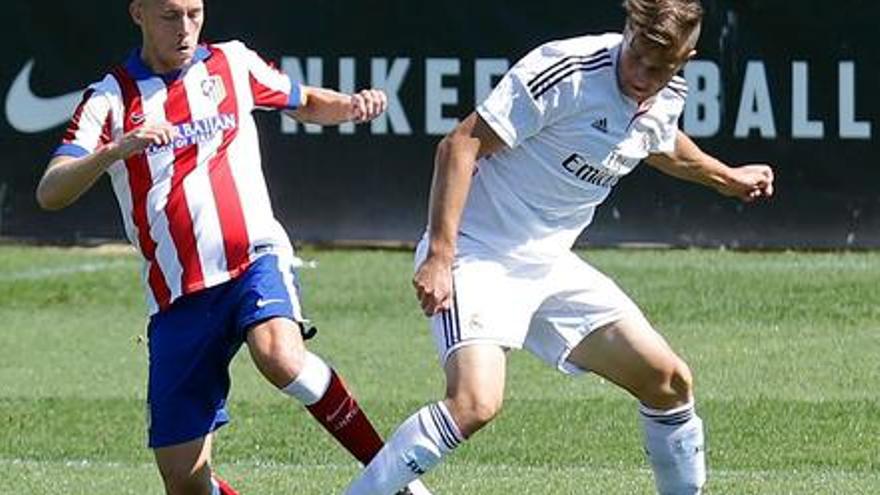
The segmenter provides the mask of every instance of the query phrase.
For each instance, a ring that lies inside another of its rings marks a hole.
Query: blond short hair
[[[701,23],[704,11],[699,0],[624,0],[623,6],[627,13],[626,27],[631,34],[642,38],[654,44],[664,47],[671,47],[679,45],[687,39]]]

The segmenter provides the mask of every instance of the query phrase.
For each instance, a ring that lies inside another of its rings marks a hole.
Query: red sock
[[[224,480],[215,475],[212,475],[212,479],[218,486],[221,495],[238,495],[238,493]]]
[[[318,402],[306,407],[312,415],[330,433],[357,459],[365,466],[382,449],[383,441],[335,371],[331,370],[331,378],[330,383],[323,397]]]

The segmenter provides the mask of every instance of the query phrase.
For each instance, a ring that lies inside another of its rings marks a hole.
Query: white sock
[[[415,479],[406,485],[411,495],[432,495],[426,486],[418,479]]]
[[[218,485],[212,478],[210,482],[211,486],[211,495],[221,495],[221,493]]]
[[[701,419],[695,414],[693,402],[667,411],[651,409],[641,404],[640,410],[644,433],[645,449],[654,472],[655,482],[659,495],[699,495],[706,481],[706,469],[703,424]]]
[[[346,495],[387,495],[395,493],[406,485],[438,464],[442,459],[462,443],[464,439],[443,401],[424,407],[404,421],[358,478],[353,481],[346,491]]]
[[[286,394],[295,397],[306,406],[308,406],[318,402],[325,393],[330,383],[331,377],[331,370],[327,364],[318,356],[308,351],[305,351],[304,364],[302,369],[295,380],[281,390]]]

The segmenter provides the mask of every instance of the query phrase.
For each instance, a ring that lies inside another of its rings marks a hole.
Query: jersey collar
[[[206,45],[199,45],[195,50],[192,61],[188,65],[181,69],[175,70],[162,74],[155,73],[141,58],[141,46],[133,49],[124,65],[126,69],[134,79],[139,80],[149,79],[155,77],[161,78],[167,83],[177,80],[187,68],[205,60],[211,56],[211,52]]]

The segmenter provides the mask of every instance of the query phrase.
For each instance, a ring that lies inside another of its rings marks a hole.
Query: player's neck
[[[166,74],[181,70],[184,67],[191,62],[191,59],[179,64],[164,62],[155,50],[151,49],[145,44],[140,50],[140,57],[144,64],[155,74]]]

